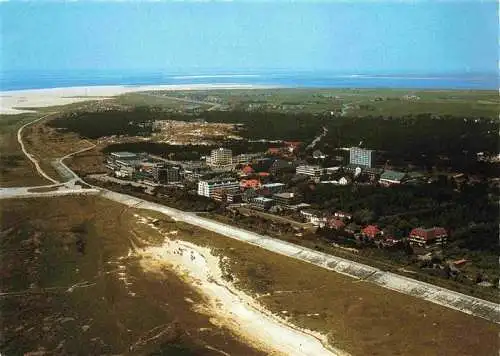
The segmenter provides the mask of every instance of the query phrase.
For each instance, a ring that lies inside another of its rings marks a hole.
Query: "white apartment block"
[[[314,165],[301,165],[296,168],[296,174],[306,175],[309,176],[318,177],[322,175],[324,170],[320,166]]]
[[[224,166],[231,165],[232,163],[232,150],[224,148],[219,148],[211,151],[210,158],[210,164],[213,166]]]
[[[349,163],[353,165],[357,165],[372,168],[375,160],[375,151],[371,150],[368,150],[357,147],[352,147],[350,148],[349,149]]]
[[[220,189],[224,189],[228,191],[233,192],[239,191],[239,183],[237,180],[231,179],[226,179],[204,180],[200,180],[198,184],[198,195],[205,196],[211,198],[214,191]]]

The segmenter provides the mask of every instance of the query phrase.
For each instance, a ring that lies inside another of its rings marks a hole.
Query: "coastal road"
[[[383,271],[373,267],[286,242],[269,236],[257,234],[240,228],[225,224],[183,211],[98,187],[91,186],[92,189],[79,189],[74,192],[66,186],[69,194],[82,194],[82,191],[96,191],[102,197],[131,207],[156,211],[171,217],[176,220],[200,227],[234,239],[260,247],[273,252],[316,265],[320,267],[392,290],[429,301],[436,304],[489,320],[495,323],[500,323],[500,306],[496,303],[484,300],[450,290],[389,272]],[[59,161],[67,170],[72,171],[73,183],[79,178],[62,160],[83,150],[62,157]],[[11,194],[7,197],[24,197],[26,192],[10,190]],[[55,191],[47,193],[36,193],[45,196],[56,196]],[[3,188],[0,192],[0,199],[6,195],[1,192],[7,190]],[[29,153],[23,148],[24,153],[30,158]],[[23,147],[21,135],[19,135],[20,142]],[[38,171],[43,172],[38,165]],[[90,147],[84,150],[94,148]]]

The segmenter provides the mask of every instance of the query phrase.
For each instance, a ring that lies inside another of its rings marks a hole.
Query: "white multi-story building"
[[[218,167],[230,165],[232,164],[232,150],[224,148],[219,148],[211,151],[210,158],[210,164],[213,166],[218,166]]]
[[[237,180],[230,178],[226,179],[201,180],[200,180],[198,184],[198,195],[205,196],[211,198],[214,191],[216,190],[223,189],[229,192],[234,192],[239,191],[239,183]]]
[[[357,147],[350,147],[349,150],[349,163],[352,165],[357,165],[372,168],[375,160],[374,158],[375,152],[374,150],[370,150],[364,149]]]
[[[296,168],[296,174],[306,175],[309,176],[318,177],[322,175],[324,170],[320,166],[314,165],[301,165]]]

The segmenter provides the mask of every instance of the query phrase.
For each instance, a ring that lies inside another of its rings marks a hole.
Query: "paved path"
[[[78,175],[69,168],[64,162],[65,159],[77,154],[94,148],[96,145],[88,141],[90,146],[72,153],[60,158],[54,162],[55,169],[64,177],[69,180],[65,182],[57,181],[46,174],[40,166],[38,160],[26,150],[22,137],[24,128],[32,124],[42,120],[56,113],[51,113],[34,120],[20,127],[17,133],[17,139],[25,156],[33,163],[38,173],[53,184],[29,187],[12,187],[6,188],[0,187],[0,199],[19,198],[48,197],[52,197],[65,195],[96,194],[101,191],[96,187],[88,189],[82,187],[83,182]],[[44,193],[43,189],[48,189]]]

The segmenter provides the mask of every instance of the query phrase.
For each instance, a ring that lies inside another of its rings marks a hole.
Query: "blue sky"
[[[20,70],[50,71],[57,70],[113,69],[176,72],[238,71],[249,72],[268,70],[303,71],[326,71],[352,73],[435,73],[492,72],[498,69],[498,31],[497,4],[493,1],[430,0],[394,1],[358,1],[272,2],[235,0],[231,2],[19,2],[10,1],[0,3],[2,20],[1,63],[3,71]]]

